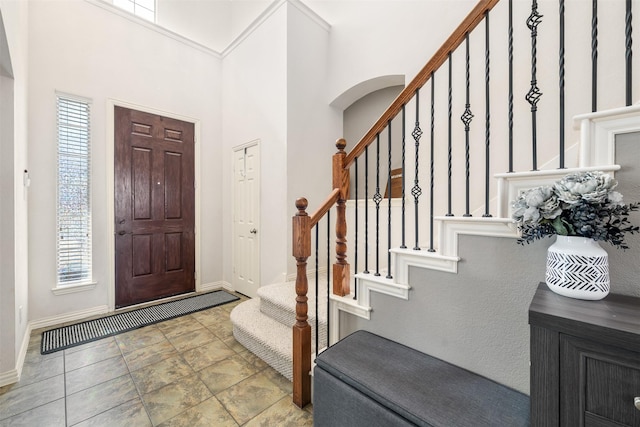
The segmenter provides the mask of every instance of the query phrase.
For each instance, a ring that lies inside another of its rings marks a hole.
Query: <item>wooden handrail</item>
[[[464,41],[466,34],[470,32],[484,19],[485,13],[493,8],[500,0],[480,0],[474,8],[444,43],[416,76],[404,89],[370,129],[356,145],[347,155],[344,161],[343,168],[348,169],[355,160],[358,157],[364,152],[365,148],[373,142],[377,134],[381,132],[394,117],[400,112],[402,108],[430,78],[432,73],[438,70],[446,61],[450,52],[452,52]]]
[[[319,221],[333,206],[338,200],[340,196],[340,188],[334,188],[332,192],[319,208],[310,216],[310,227],[313,228]]]

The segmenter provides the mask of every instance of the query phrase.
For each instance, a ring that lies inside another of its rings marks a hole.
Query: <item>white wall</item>
[[[251,141],[260,140],[261,164],[260,208],[261,214],[258,233],[261,255],[260,269],[261,285],[271,283],[286,274],[287,252],[286,230],[288,213],[286,185],[287,179],[287,48],[286,43],[287,21],[287,9],[284,3],[239,45],[223,58],[223,147],[221,153],[223,180],[222,216],[223,234],[222,244],[223,248],[224,281],[232,284],[232,214],[233,164],[232,160],[233,148]]]
[[[309,203],[308,214],[312,214],[332,191],[332,155],[338,151],[335,145],[336,140],[342,137],[342,112],[329,106],[330,100],[326,89],[328,84],[327,64],[329,52],[329,27],[309,10],[298,3],[293,2],[288,5],[288,32],[287,36],[288,54],[287,62],[288,88],[288,133],[287,156],[288,171],[287,182],[287,244],[288,274],[295,273],[295,261],[292,255],[291,244],[291,217],[296,213],[295,200],[300,197],[306,197]]]
[[[27,193],[23,186],[23,170],[27,169],[27,75],[28,71],[27,54],[27,20],[28,12],[26,4],[22,2],[0,1],[0,44],[2,63],[0,73],[0,147],[2,154],[0,161],[0,198],[2,202],[0,209],[0,322],[0,384],[13,381],[21,368],[19,360],[22,346],[28,342],[27,329],[28,300],[27,237]]]
[[[200,226],[201,248],[197,248],[203,260],[199,277],[201,283],[218,282],[222,274],[221,253],[220,167],[221,149],[220,61],[215,57],[133,22],[94,4],[79,0],[62,1],[30,1],[29,50],[30,72],[30,155],[29,160],[32,180],[29,225],[30,319],[45,319],[76,311],[109,305],[109,287],[113,285],[112,254],[109,249],[113,238],[107,232],[114,222],[109,213],[112,206],[108,177],[112,166],[108,159],[109,147],[114,143],[106,138],[113,123],[107,123],[109,100],[121,101],[197,120],[201,126],[201,173],[198,178],[203,213]],[[56,285],[56,234],[55,230],[56,188],[56,149],[55,90],[92,99],[92,144],[93,276],[98,285],[91,291],[54,296],[50,290]]]

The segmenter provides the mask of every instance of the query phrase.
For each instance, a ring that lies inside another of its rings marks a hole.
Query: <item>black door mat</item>
[[[83,344],[149,325],[238,300],[240,298],[222,290],[142,308],[58,328],[43,332],[41,346],[41,354],[47,354]]]

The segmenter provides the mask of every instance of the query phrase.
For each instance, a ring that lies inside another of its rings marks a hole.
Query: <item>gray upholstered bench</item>
[[[397,343],[365,331],[356,331],[318,356],[314,370],[314,426],[412,426],[505,426],[512,427],[529,425],[529,400],[528,396],[478,375]]]

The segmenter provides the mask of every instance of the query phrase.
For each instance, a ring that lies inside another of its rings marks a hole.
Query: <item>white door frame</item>
[[[261,147],[260,140],[256,139],[232,148],[233,166],[233,172],[232,187],[231,191],[232,195],[232,210],[231,214],[232,222],[232,243],[232,267],[231,284],[235,291],[235,274],[236,260],[235,258],[236,250],[235,216],[236,196],[235,164],[235,153],[250,147],[256,147],[258,151],[258,156],[261,164]],[[260,237],[258,237],[258,248],[259,252],[258,261],[255,267],[256,271],[256,278],[260,280],[260,268],[261,250]],[[258,189],[258,200],[256,206],[261,207],[261,191],[259,186]],[[258,212],[258,228],[260,227],[261,221],[261,212]],[[261,182],[261,173],[262,169],[260,163],[259,178]],[[262,232],[258,229],[258,233]]]
[[[157,115],[176,119],[194,124],[194,155],[195,203],[194,207],[195,215],[195,272],[196,276],[195,291],[201,291],[201,278],[200,269],[201,261],[200,238],[201,216],[201,195],[199,182],[201,181],[201,155],[200,151],[201,121],[193,118],[124,101],[112,99],[107,99],[106,112],[107,119],[106,126],[107,137],[105,161],[106,165],[107,205],[107,222],[106,226],[107,236],[107,253],[109,258],[108,285],[108,305],[109,311],[115,311],[115,241],[114,237],[115,229],[114,220],[115,216],[114,187],[115,180],[114,173],[114,139],[115,135],[114,108],[118,106]]]

